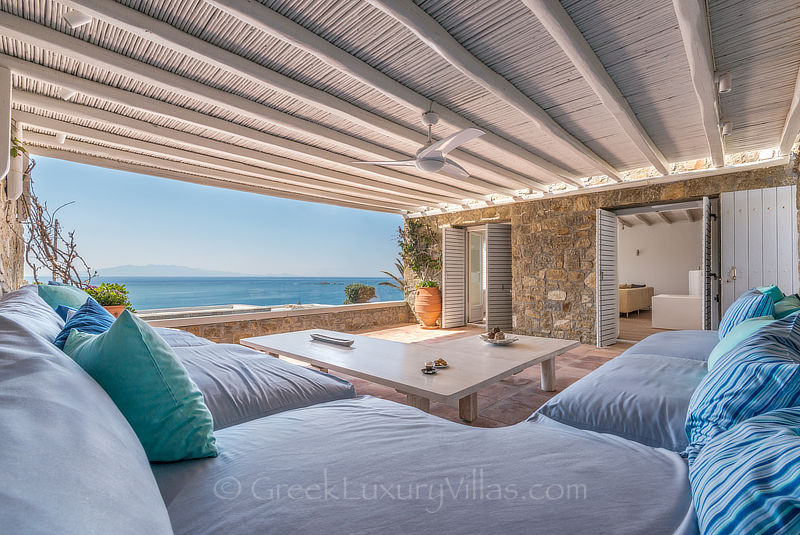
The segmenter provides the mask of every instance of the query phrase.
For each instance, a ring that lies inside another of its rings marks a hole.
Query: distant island
[[[148,265],[126,265],[100,269],[98,271],[98,276],[106,278],[113,277],[252,277],[257,276],[251,274],[210,270],[174,265],[162,265],[150,264]],[[274,275],[277,276],[291,276],[289,275]]]

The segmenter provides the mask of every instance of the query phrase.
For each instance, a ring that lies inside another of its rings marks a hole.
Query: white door
[[[614,213],[598,209],[596,215],[596,317],[597,347],[604,347],[616,343],[619,333],[619,300],[617,258],[617,218]]]
[[[483,281],[483,236],[481,232],[468,232],[468,241],[469,245],[468,254],[468,322],[481,322],[484,316]]]
[[[442,313],[441,328],[451,328],[466,325],[466,230],[462,228],[444,228],[443,235],[442,294]]]
[[[737,297],[752,287],[776,284],[784,293],[797,293],[800,288],[797,265],[798,253],[797,245],[796,186],[782,186],[774,188],[724,193],[720,196],[721,209],[720,220],[721,229],[722,279],[722,311],[724,312]]]
[[[486,320],[488,328],[498,327],[505,331],[509,331],[513,328],[512,321],[512,265],[511,242],[511,225],[493,223],[486,225]]]

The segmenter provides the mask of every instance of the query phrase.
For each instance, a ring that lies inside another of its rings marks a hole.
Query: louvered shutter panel
[[[619,332],[619,299],[617,261],[617,219],[615,214],[602,210],[597,210],[596,223],[596,317],[597,347],[604,347],[616,343]]]
[[[486,264],[487,276],[486,308],[487,328],[498,327],[505,331],[510,331],[512,327],[512,294],[511,225],[497,223],[486,225]]]
[[[441,328],[449,328],[463,326],[466,322],[466,230],[462,228],[444,228],[443,233],[442,296],[442,313]]]

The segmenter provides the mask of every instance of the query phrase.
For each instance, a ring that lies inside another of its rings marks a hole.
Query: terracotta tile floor
[[[630,344],[619,344],[612,347],[599,349],[591,345],[582,345],[556,358],[557,392],[546,392],[540,389],[540,367],[537,365],[488,387],[478,392],[479,416],[471,425],[459,419],[457,408],[440,403],[431,403],[431,413],[454,422],[481,427],[500,427],[514,424],[524,420],[536,409],[560,391],[628,348]],[[455,329],[424,330],[415,324],[391,327],[372,331],[356,331],[362,335],[410,343],[429,344],[434,341],[478,335],[483,329],[471,326]],[[406,396],[388,387],[343,374],[336,374],[353,383],[358,395],[370,395],[402,403],[406,402]]]

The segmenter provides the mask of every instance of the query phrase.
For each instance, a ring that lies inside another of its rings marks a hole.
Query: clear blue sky
[[[287,273],[300,276],[376,277],[382,269],[391,270],[398,250],[394,237],[397,227],[402,224],[402,216],[290,200],[202,186],[171,180],[100,168],[42,157],[35,157],[37,164],[33,172],[34,187],[41,200],[46,200],[51,209],[71,200],[77,202],[59,211],[59,218],[66,230],[74,229],[80,252],[93,269],[127,265],[168,264],[223,271],[262,275]]]

